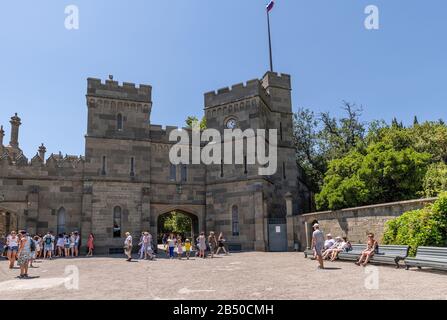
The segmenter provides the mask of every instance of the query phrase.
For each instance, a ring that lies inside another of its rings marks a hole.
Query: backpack
[[[50,245],[52,244],[52,240],[51,237],[47,237],[45,241],[45,244]]]
[[[36,245],[33,239],[31,238],[29,238],[30,244],[30,250],[31,252],[35,252],[36,248]]]

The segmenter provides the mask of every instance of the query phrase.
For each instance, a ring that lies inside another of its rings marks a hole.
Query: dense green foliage
[[[415,255],[417,247],[422,246],[447,246],[447,193],[443,193],[435,203],[419,210],[410,211],[395,219],[388,221],[386,224],[384,236],[384,244],[406,245],[410,245],[410,254]]]
[[[372,121],[368,126],[360,121],[361,109],[345,102],[343,108],[346,115],[337,120],[326,113],[317,116],[309,109],[300,109],[294,116],[294,135],[298,164],[303,168],[310,189],[316,194],[315,200],[318,210],[334,210],[349,207],[404,200],[426,196],[434,196],[447,189],[447,127],[443,121],[420,123],[416,116],[411,127],[406,127],[394,117],[390,125],[382,121]]]
[[[420,153],[410,148],[399,150],[388,144],[380,142],[367,147],[364,153],[353,151],[341,159],[332,160],[325,176],[322,191],[316,195],[316,204],[319,209],[329,209],[334,210],[349,207],[385,202],[389,202],[416,198],[422,187],[422,181],[426,172],[431,156],[427,153]]]
[[[447,191],[447,165],[443,162],[433,163],[429,168],[424,178],[423,185],[423,195],[427,197],[435,197],[444,191]]]
[[[358,145],[361,145],[366,131],[364,124],[360,122],[361,108],[357,108],[355,104],[351,104],[347,102],[343,102],[343,107],[344,115],[339,119],[332,117],[328,112],[317,115],[309,109],[300,109],[294,116],[293,130],[297,159],[298,163],[304,171],[308,185],[313,192],[319,192],[323,183],[323,178],[328,168],[328,162],[332,160],[341,158]]]
[[[166,216],[162,223],[163,234],[164,233],[188,234],[192,233],[191,232],[192,228],[192,223],[191,218],[179,212],[174,212],[167,216]]]

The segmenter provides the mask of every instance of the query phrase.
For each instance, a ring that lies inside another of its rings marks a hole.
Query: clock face
[[[232,129],[236,128],[237,124],[237,121],[236,120],[232,118],[233,119],[229,119],[226,123],[227,130],[228,129]]]

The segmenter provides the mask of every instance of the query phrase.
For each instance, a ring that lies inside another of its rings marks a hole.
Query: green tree
[[[172,214],[165,218],[165,219],[163,223],[163,228],[165,232],[170,232],[177,233],[181,234],[190,233],[192,229],[192,223],[191,218],[179,212],[173,212]]]
[[[365,151],[365,155],[353,150],[341,159],[332,160],[329,164],[329,168],[325,176],[323,188],[320,193],[316,195],[316,205],[319,210],[335,210],[348,207],[403,200],[415,198],[422,189],[422,181],[431,157],[428,153],[420,153],[411,148],[399,150],[384,142],[380,142],[371,145]]]
[[[399,217],[389,221],[386,223],[384,237],[384,244],[405,245],[410,245],[410,255],[415,255],[418,246],[437,246],[441,247],[447,245],[447,193],[443,193],[433,205],[429,205],[422,209],[407,212]]]
[[[333,117],[327,112],[317,115],[309,109],[300,109],[294,115],[293,131],[296,150],[297,162],[303,169],[305,173],[307,182],[310,188],[314,192],[319,192],[323,183],[323,178],[328,166],[330,160],[341,158],[352,149],[358,148],[364,144],[365,126],[360,120],[362,109],[353,104],[347,102],[343,102],[344,116],[339,119]]]
[[[419,122],[417,116],[414,116],[413,124],[414,126],[419,125]]]
[[[430,197],[436,197],[441,193],[447,191],[447,165],[443,162],[439,162],[431,165],[428,169],[423,181],[423,196]]]
[[[433,162],[438,162],[442,161],[447,164],[447,127],[445,124],[441,124],[437,122],[425,122],[419,125],[408,129],[409,134],[411,138],[411,144],[416,151],[431,153]]]
[[[207,128],[207,124],[206,119],[204,116],[202,119],[200,122],[200,124],[198,118],[195,116],[188,116],[188,117],[185,121],[187,128],[192,128],[194,123],[199,123],[199,125],[201,130],[205,130]]]

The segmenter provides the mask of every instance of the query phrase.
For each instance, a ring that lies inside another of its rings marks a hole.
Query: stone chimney
[[[19,128],[21,124],[21,120],[17,115],[17,113],[15,113],[15,116],[11,117],[10,124],[11,122],[11,137],[10,146],[14,148],[18,148],[19,146],[18,137],[19,139]]]
[[[45,158],[46,148],[43,143],[42,143],[40,147],[38,149],[39,157],[41,158],[43,162],[45,162]]]

